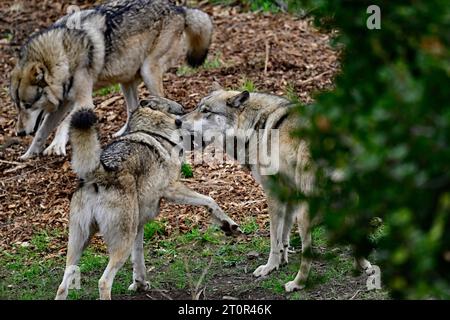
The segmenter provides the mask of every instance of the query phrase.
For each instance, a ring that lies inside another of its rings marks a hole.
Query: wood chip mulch
[[[216,29],[210,57],[220,61],[220,66],[213,69],[202,69],[196,73],[178,76],[175,68],[166,75],[164,86],[168,97],[181,103],[190,110],[206,94],[214,80],[229,88],[238,88],[246,79],[251,80],[259,91],[283,95],[292,90],[306,103],[312,102],[312,92],[331,88],[333,78],[339,69],[338,54],[328,46],[330,36],[319,32],[312,27],[310,21],[285,14],[245,13],[234,7],[206,6],[202,8],[213,16]],[[19,1],[3,0],[0,4],[0,223],[0,248],[12,251],[18,246],[28,243],[34,234],[43,231],[66,230],[68,219],[70,198],[77,185],[76,177],[70,170],[70,149],[67,157],[42,157],[25,162],[17,160],[31,142],[31,137],[18,139],[14,130],[16,111],[8,95],[9,75],[15,62],[15,55],[20,46],[31,33],[47,26],[64,14],[69,3],[89,7],[96,1]],[[195,166],[194,178],[186,181],[187,185],[200,192],[212,196],[226,212],[240,223],[253,218],[263,227],[267,224],[267,206],[262,191],[249,174],[243,171],[235,164],[204,164]],[[166,235],[176,231],[186,232],[195,226],[204,227],[210,223],[205,209],[186,206],[170,206],[163,204],[160,219],[166,221]],[[110,141],[112,134],[122,126],[126,116],[123,98],[117,93],[102,97],[95,97],[100,124],[100,133],[103,143]],[[66,232],[61,232],[59,237],[50,244],[48,254],[60,254],[65,248]],[[148,94],[145,89],[141,89],[141,98]]]

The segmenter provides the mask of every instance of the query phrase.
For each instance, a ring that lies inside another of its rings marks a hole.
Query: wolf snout
[[[184,122],[180,119],[178,117],[175,121],[175,126],[176,124],[177,128],[181,128],[183,123]]]

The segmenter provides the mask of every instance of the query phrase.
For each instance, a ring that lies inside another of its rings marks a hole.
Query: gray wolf
[[[32,144],[21,159],[27,159],[41,152],[48,137],[53,130],[58,127],[54,140],[44,151],[45,155],[65,155],[70,121],[70,116],[83,107],[93,107],[92,90],[120,82],[128,110],[128,115],[138,107],[138,86],[142,79],[152,96],[164,96],[162,80],[163,74],[183,55],[187,55],[187,62],[192,66],[200,66],[206,58],[211,41],[213,28],[212,22],[207,14],[199,10],[177,6],[168,0],[114,0],[89,10],[75,12],[60,19],[49,28],[32,36],[22,47],[17,64],[11,75],[10,94],[17,108],[18,116],[16,129],[19,136],[35,134]],[[125,131],[126,125],[115,135],[120,136]]]
[[[294,280],[285,284],[285,289],[289,292],[304,288],[311,266],[311,228],[313,224],[306,203],[296,204],[287,204],[282,202],[271,191],[270,177],[264,173],[264,169],[267,164],[263,162],[258,150],[276,150],[277,154],[271,156],[276,156],[278,163],[278,173],[287,177],[293,182],[293,186],[297,191],[307,195],[314,191],[314,175],[313,166],[307,143],[291,134],[298,126],[299,117],[292,112],[292,102],[277,96],[265,94],[233,91],[227,91],[215,85],[211,94],[200,101],[196,109],[180,118],[183,122],[182,127],[193,135],[205,135],[212,137],[222,135],[229,141],[237,140],[236,146],[246,146],[242,149],[226,146],[226,152],[231,156],[239,159],[239,153],[246,153],[240,158],[245,160],[243,164],[251,171],[254,177],[262,186],[267,197],[270,220],[270,234],[271,248],[269,258],[266,264],[259,267],[253,272],[256,277],[265,276],[282,265],[288,263],[289,237],[293,223],[297,221],[299,234],[302,240],[302,257],[300,269]],[[271,141],[270,136],[275,134],[275,129],[278,133],[279,140],[276,146],[263,146]],[[366,270],[372,269],[370,263],[364,259],[358,259],[359,264]],[[209,141],[202,141],[205,146]],[[252,159],[257,161],[248,161]]]
[[[99,282],[100,299],[111,299],[111,288],[115,275],[131,254],[133,266],[133,283],[129,286],[129,290],[146,290],[149,286],[146,277],[143,249],[143,233],[145,223],[158,216],[161,198],[173,203],[208,207],[210,213],[227,235],[239,234],[240,230],[235,222],[226,215],[212,198],[194,192],[180,182],[182,156],[178,147],[180,137],[176,130],[181,126],[181,121],[174,116],[157,110],[155,97],[151,103],[143,103],[144,107],[140,107],[132,113],[125,135],[117,139],[101,150],[95,127],[95,115],[92,109],[82,109],[73,115],[69,132],[71,143],[73,147],[72,166],[81,181],[79,189],[75,192],[71,201],[68,248],[67,252],[65,273],[56,295],[56,299],[66,299],[69,288],[74,279],[74,272],[82,253],[94,232],[99,231],[107,245],[109,254],[109,262]],[[163,109],[166,101],[162,101]]]

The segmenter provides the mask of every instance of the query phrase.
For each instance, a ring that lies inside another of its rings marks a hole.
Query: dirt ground
[[[284,95],[295,92],[304,103],[312,102],[312,92],[332,88],[332,80],[339,68],[338,55],[328,45],[329,35],[321,34],[311,26],[309,21],[285,14],[245,13],[236,8],[204,5],[203,9],[213,17],[215,26],[214,40],[209,56],[210,66],[191,72],[180,72],[180,68],[174,68],[164,77],[164,86],[168,97],[181,103],[188,109],[193,108],[200,99],[206,95],[212,82],[217,81],[227,88],[239,88],[247,81],[253,82],[258,91]],[[14,129],[16,113],[8,93],[9,75],[21,44],[33,32],[49,25],[65,13],[69,4],[77,4],[83,7],[90,7],[96,1],[41,1],[1,0],[0,5],[0,224],[0,248],[11,253],[41,230],[65,230],[68,222],[69,200],[78,182],[70,168],[70,149],[67,157],[41,157],[24,162],[17,160],[31,142],[31,138],[16,138]],[[243,171],[235,164],[208,165],[204,164],[194,166],[194,178],[186,181],[189,186],[214,198],[225,211],[238,222],[253,216],[262,229],[267,225],[267,206],[262,191],[249,174]],[[104,96],[96,96],[95,101],[100,122],[100,132],[103,144],[111,140],[111,136],[123,125],[126,115],[124,101],[120,93],[114,93]],[[174,230],[184,232],[195,226],[202,228],[209,224],[205,210],[186,206],[171,206],[163,205],[161,215],[167,223],[165,231],[168,238]],[[348,298],[363,284],[363,277],[350,279],[348,284],[328,284],[326,290],[319,286],[310,297],[332,297],[333,290],[339,290],[340,286],[348,286]],[[240,276],[224,275],[224,279],[216,278],[216,287],[224,289],[210,294],[209,298],[224,298],[227,286],[252,280],[251,273]],[[61,236],[52,239],[45,259],[65,254],[66,232],[60,232]],[[167,293],[157,291],[133,298],[140,299],[189,298],[188,292],[180,290]],[[250,294],[242,293],[241,298],[280,298],[256,287]],[[148,95],[143,87],[140,93],[142,99]],[[320,268],[320,262],[316,262],[315,267]],[[190,225],[184,223],[189,217]]]

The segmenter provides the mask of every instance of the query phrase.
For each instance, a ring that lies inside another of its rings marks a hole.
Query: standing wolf
[[[291,112],[292,104],[286,99],[273,95],[223,90],[216,85],[212,93],[200,101],[197,109],[181,118],[183,122],[182,127],[194,135],[218,138],[221,142],[224,136],[227,141],[234,141],[233,147],[226,145],[226,151],[230,156],[242,159],[255,178],[262,186],[267,197],[270,220],[270,228],[271,248],[268,263],[259,267],[253,272],[256,277],[264,276],[288,262],[289,235],[296,219],[298,223],[299,234],[302,240],[302,259],[300,269],[295,279],[284,286],[288,292],[304,288],[311,265],[311,221],[306,204],[287,204],[282,202],[271,192],[270,179],[267,173],[267,166],[274,166],[266,162],[267,158],[260,150],[264,150],[270,153],[269,161],[274,162],[279,174],[287,177],[293,184],[293,188],[300,192],[307,194],[313,191],[314,182],[309,151],[306,142],[291,135],[298,127],[298,116]],[[372,267],[366,259],[358,259],[359,264],[367,271]],[[272,135],[278,136],[278,141],[273,142]],[[202,145],[206,144],[210,141],[202,141]]]
[[[63,280],[58,290],[56,299],[66,299],[69,287],[73,282],[77,265],[84,249],[95,231],[100,231],[107,245],[110,257],[109,262],[99,282],[100,299],[110,299],[112,283],[116,274],[131,253],[133,265],[133,281],[129,290],[146,290],[149,286],[145,279],[146,271],[144,263],[143,244],[144,224],[158,215],[161,198],[170,202],[208,207],[210,212],[219,223],[226,234],[241,233],[237,225],[220,208],[212,198],[194,192],[180,182],[181,163],[182,159],[178,145],[181,139],[177,129],[182,125],[180,120],[159,110],[173,107],[176,103],[168,103],[167,99],[154,98],[132,113],[125,135],[109,144],[105,149],[101,150],[95,127],[95,115],[91,109],[81,110],[74,114],[71,121],[70,138],[73,147],[72,166],[81,181],[80,187],[75,193],[71,201],[68,248],[66,266]]]
[[[44,154],[65,155],[70,117],[79,108],[88,106],[93,107],[92,93],[94,89],[117,83],[121,84],[128,109],[128,115],[138,107],[138,85],[142,79],[152,95],[163,96],[162,78],[165,71],[173,65],[185,51],[185,39],[187,43],[187,62],[192,66],[200,66],[206,58],[212,37],[213,25],[208,15],[202,11],[177,6],[168,0],[114,0],[89,10],[76,12],[62,18],[48,29],[31,37],[23,47],[20,54],[19,61],[12,73],[10,93],[18,109],[17,134],[21,136],[36,133],[33,142],[27,151],[21,158],[26,159],[40,153],[50,133],[58,126],[56,136]],[[126,125],[115,135],[120,136],[125,131]]]

